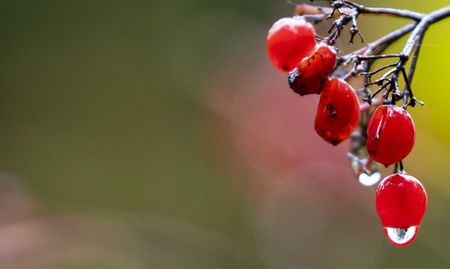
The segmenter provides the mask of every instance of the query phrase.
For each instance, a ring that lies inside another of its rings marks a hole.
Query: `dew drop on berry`
[[[411,226],[411,227],[404,229],[405,228],[400,228],[384,227],[384,231],[386,236],[390,242],[394,245],[398,247],[405,247],[409,245],[414,241],[419,230],[419,226]]]

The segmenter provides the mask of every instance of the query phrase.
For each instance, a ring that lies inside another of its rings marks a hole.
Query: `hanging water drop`
[[[358,180],[360,183],[361,184],[368,187],[373,185],[380,181],[381,177],[381,173],[380,173],[377,171],[370,174],[364,172],[359,175]]]
[[[380,181],[381,177],[381,173],[378,171],[378,167],[376,163],[371,160],[370,158],[366,158],[352,154],[353,153],[348,153],[348,157],[350,161],[353,172],[360,184],[367,187],[373,186],[375,184]]]
[[[355,154],[349,153],[347,155],[350,161],[351,166],[354,174],[357,176],[361,173],[362,173],[364,168],[361,159],[354,155]]]
[[[384,230],[385,234],[390,242],[394,245],[398,247],[405,247],[409,245],[414,241],[419,230],[419,226],[418,225],[416,226],[412,226],[408,228],[404,229],[405,228],[400,228],[384,227]]]

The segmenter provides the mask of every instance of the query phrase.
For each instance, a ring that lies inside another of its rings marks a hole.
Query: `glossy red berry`
[[[409,175],[398,173],[387,177],[379,184],[376,193],[376,208],[388,239],[396,246],[403,247],[412,243],[418,231],[420,223],[426,210],[427,204],[427,197],[425,189],[417,179]]]
[[[381,105],[373,113],[369,121],[367,131],[367,143],[366,145],[369,156],[374,160],[386,166],[393,164],[402,160],[409,154],[413,147],[415,139],[415,127],[412,119],[408,112],[402,108],[392,105]]]
[[[311,56],[304,58],[295,70],[290,73],[288,79],[290,87],[297,93],[301,95],[312,94],[320,94],[324,84],[328,79],[328,77],[334,67],[336,58],[336,51],[331,47],[324,44],[316,45],[314,52]]]
[[[289,72],[297,66],[303,58],[309,56],[316,44],[315,35],[315,30],[311,24],[300,18],[282,18],[273,24],[268,33],[267,38],[267,52],[270,59],[274,66],[284,72]]]
[[[315,130],[323,139],[332,144],[336,145],[348,138],[357,126],[359,117],[359,103],[355,92],[350,84],[339,78],[334,78],[325,82],[320,98],[315,120]]]

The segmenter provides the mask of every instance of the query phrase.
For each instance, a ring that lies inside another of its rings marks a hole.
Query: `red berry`
[[[367,131],[367,143],[366,145],[369,156],[374,160],[386,166],[393,164],[402,160],[411,152],[415,139],[415,129],[413,121],[408,112],[402,108],[391,105],[381,105],[373,113],[371,118],[369,121]]]
[[[333,78],[325,83],[323,90],[321,94],[315,120],[315,130],[323,139],[332,144],[335,145],[348,138],[358,124],[359,112],[359,103],[356,94],[351,86],[343,80],[338,78]]]
[[[267,53],[274,66],[284,72],[289,72],[298,65],[303,58],[310,55],[316,43],[315,36],[315,32],[313,26],[309,23],[302,19],[294,18],[282,18],[273,24],[268,33],[267,38]]]
[[[314,53],[310,56],[303,59],[296,69],[288,77],[290,87],[297,93],[301,95],[310,94],[319,94],[328,78],[328,76],[334,68],[336,57],[336,51],[331,47],[322,43],[316,47]]]
[[[427,197],[425,189],[417,179],[409,175],[398,173],[387,177],[378,185],[376,192],[376,208],[386,234],[391,242],[395,245],[401,247],[409,245],[414,239],[427,207]]]
[[[415,178],[406,174],[398,173],[389,176],[382,180],[376,191],[376,205],[379,216],[384,227],[408,228],[412,226],[419,225],[425,212],[427,204],[427,196],[424,188],[420,182]]]

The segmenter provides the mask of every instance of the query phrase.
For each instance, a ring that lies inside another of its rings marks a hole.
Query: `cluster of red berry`
[[[319,136],[331,144],[336,145],[350,137],[358,125],[360,110],[359,99],[351,85],[341,78],[335,77],[329,78],[336,65],[336,49],[323,42],[317,42],[316,34],[314,28],[311,24],[300,17],[283,18],[274,23],[268,33],[267,40],[267,49],[268,55],[274,66],[278,69],[289,74],[288,78],[289,86],[297,93],[301,95],[314,94],[321,94],[316,114],[314,127]],[[403,247],[412,243],[418,231],[419,226],[427,206],[427,198],[425,190],[420,182],[400,169],[398,172],[385,178],[379,185],[376,191],[376,207],[387,237],[396,246]],[[411,117],[405,109],[391,104],[378,106],[372,114],[366,130],[366,144],[367,152],[370,158],[386,166],[399,163],[410,153],[414,144],[415,136],[415,128]]]
[[[352,87],[345,81],[339,78],[329,78],[330,73],[333,71],[336,59],[336,49],[323,43],[316,43],[316,34],[312,25],[301,18],[283,18],[276,22],[269,31],[267,39],[267,43],[268,55],[275,67],[285,72],[289,72],[288,78],[290,87],[297,93],[301,95],[312,94],[321,94],[315,120],[315,129],[320,136],[331,144],[336,145],[348,138],[358,125],[359,111],[359,102],[356,94]]]

